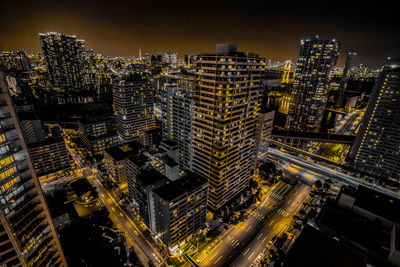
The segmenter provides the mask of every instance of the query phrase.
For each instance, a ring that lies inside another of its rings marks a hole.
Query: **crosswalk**
[[[279,209],[277,212],[277,214],[279,214],[283,216],[284,217],[288,217],[289,215],[289,213],[282,209]]]
[[[264,217],[265,215],[261,213],[256,210],[257,211],[254,211],[250,214],[253,216],[258,220],[261,221]]]
[[[281,184],[281,185],[276,187],[271,191],[270,196],[278,200],[282,200],[284,196],[288,193],[291,186],[287,184]]]
[[[231,237],[233,236],[228,236],[226,240],[224,241],[228,244],[227,245],[234,247],[238,246],[240,242],[239,241],[238,239]]]

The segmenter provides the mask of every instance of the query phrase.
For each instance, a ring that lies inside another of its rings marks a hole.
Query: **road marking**
[[[266,238],[267,240],[267,235],[262,241],[263,242],[265,242]]]
[[[249,261],[250,259],[254,253],[253,251],[252,253],[248,258]]]
[[[246,231],[247,232],[250,230],[251,226],[249,226]]]
[[[274,230],[276,228],[277,224],[275,224],[273,228]]]
[[[214,256],[213,256],[209,259],[211,260],[218,254],[216,253],[215,252]]]
[[[222,257],[221,255],[215,262],[215,265]]]
[[[264,234],[262,233],[258,236],[257,240]]]
[[[250,246],[244,253],[243,256],[245,256],[248,252],[250,250]]]
[[[271,220],[271,221],[268,225],[270,226],[273,222],[275,220]]]

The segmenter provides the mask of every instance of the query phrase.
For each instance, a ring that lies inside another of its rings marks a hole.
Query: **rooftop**
[[[105,122],[112,122],[113,118],[108,117],[104,116],[97,116],[99,117],[93,116],[87,116],[79,119],[78,121],[83,124],[89,124]]]
[[[55,137],[53,138],[48,138],[43,141],[34,143],[28,144],[28,148],[33,148],[40,147],[53,144],[60,143],[64,143],[64,141],[62,137]]]
[[[175,160],[168,156],[165,156],[164,159],[165,164],[171,167],[174,167],[178,165],[178,164]]]
[[[34,120],[39,120],[37,116],[32,112],[23,111],[19,111],[18,113],[18,117],[20,121],[29,120],[33,121]]]
[[[135,155],[131,155],[126,158],[129,160],[137,166],[142,166],[151,160],[146,156],[145,155],[140,153],[141,154]]]
[[[395,223],[400,224],[400,213],[397,211],[400,211],[400,200],[377,191],[371,189],[364,186],[360,185],[357,190],[351,189],[353,188],[344,187],[342,193],[353,196],[355,199],[354,205],[387,219]]]
[[[146,76],[141,72],[128,72],[126,73],[125,73],[121,76],[119,76],[115,79],[117,84],[122,85],[131,83],[136,82],[143,82],[148,80]]]
[[[284,261],[283,267],[314,266],[346,267],[365,267],[366,264],[362,256],[359,255],[350,249],[342,245],[342,244],[311,227],[305,227],[293,246],[289,251]]]
[[[137,174],[136,181],[139,183],[145,186],[146,187],[162,181],[167,181],[168,179],[167,177],[155,169],[154,168],[150,168],[150,169],[143,170],[138,176]]]
[[[164,144],[168,146],[169,147],[175,147],[179,145],[176,143],[176,142],[169,139],[165,139],[167,140],[163,140],[161,144]]]
[[[346,242],[358,248],[364,248],[360,251],[371,251],[382,257],[383,259],[387,259],[389,250],[390,236],[391,227],[386,227],[374,221],[372,221],[362,216],[355,213],[351,210],[339,206],[333,201],[327,201],[324,206],[317,220],[319,224],[320,228],[325,228]]]
[[[216,44],[216,52],[215,54],[207,53],[203,53],[199,55],[200,57],[203,56],[220,56],[225,57],[223,56],[241,57],[260,58],[256,53],[250,52],[243,52],[237,51],[237,45],[235,44]]]
[[[90,141],[98,140],[103,139],[108,137],[117,136],[118,134],[116,130],[112,130],[107,133],[103,135],[97,136],[86,136],[86,138]]]
[[[206,179],[205,179],[199,175],[189,171],[186,175],[179,179],[168,183],[155,190],[154,193],[158,195],[162,198],[167,201],[172,201],[183,194],[187,192],[188,193],[192,192],[203,185],[208,183]]]
[[[128,143],[121,146],[118,146],[105,149],[105,152],[111,156],[114,160],[119,161],[124,159],[129,156],[138,154],[140,152],[141,148],[141,144],[137,141],[133,141],[133,142]]]

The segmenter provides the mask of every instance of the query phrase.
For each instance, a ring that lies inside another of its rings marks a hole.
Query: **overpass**
[[[330,178],[339,182],[349,185],[357,187],[360,185],[362,185],[374,190],[381,192],[395,198],[400,199],[400,194],[395,191],[378,184],[371,183],[336,170],[320,165],[316,163],[305,160],[294,155],[289,154],[273,148],[269,148],[267,152],[263,153],[260,157],[261,158],[269,157],[271,155],[283,161],[295,164],[303,168],[308,172],[312,172],[321,176],[323,180]],[[341,166],[342,170],[344,166]]]
[[[338,110],[331,108],[326,108],[325,110],[340,114],[346,115],[347,113],[347,112],[339,110]]]
[[[355,139],[355,136],[351,135],[334,134],[334,133],[330,134],[326,133],[311,133],[290,131],[282,130],[278,130],[274,129],[272,132],[272,138],[276,140],[278,139],[285,140],[289,139],[298,140],[312,141],[324,143],[331,143],[348,144],[352,145]]]
[[[332,160],[326,157],[312,153],[308,151],[300,149],[278,141],[270,139],[270,145],[274,145],[278,147],[281,147],[286,150],[290,152],[294,152],[308,157],[314,160],[327,163],[330,164],[341,167],[345,167],[343,165]]]

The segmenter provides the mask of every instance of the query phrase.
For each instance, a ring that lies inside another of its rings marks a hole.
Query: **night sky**
[[[0,0],[1,13],[0,20],[0,50],[24,50],[28,52],[41,51],[37,33],[53,31],[74,35],[86,41],[87,48],[105,55],[138,56],[138,49],[142,48],[142,53],[154,53],[159,51],[178,52],[180,56],[187,53],[213,52],[216,43],[229,42],[237,43],[240,51],[253,51],[268,59],[277,60],[293,59],[297,60],[299,41],[303,36],[319,34],[321,38],[337,38],[342,44],[339,65],[343,64],[347,51],[355,51],[359,53],[358,63],[363,63],[373,68],[380,67],[386,57],[400,55],[400,34],[397,7],[388,5],[386,1],[363,1],[361,5],[350,1],[297,1],[296,5],[288,1],[268,1],[242,0],[212,1],[208,0],[200,1],[192,0],[178,1],[140,0],[136,1],[102,0],[95,1],[59,0]]]

